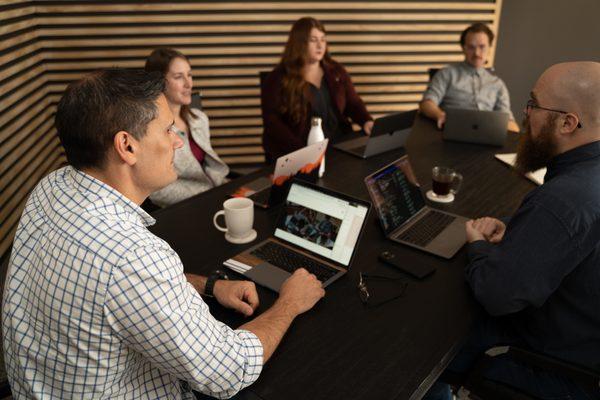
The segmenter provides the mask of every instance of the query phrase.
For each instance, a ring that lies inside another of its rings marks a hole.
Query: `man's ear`
[[[135,165],[137,161],[137,157],[139,148],[139,143],[132,135],[125,131],[119,131],[114,135],[113,142],[113,146],[116,154],[119,159],[123,162],[131,166]]]
[[[566,134],[570,134],[575,132],[579,126],[580,120],[579,122],[579,118],[576,114],[572,113],[568,113],[564,115],[564,116],[562,124],[560,128],[561,133]]]

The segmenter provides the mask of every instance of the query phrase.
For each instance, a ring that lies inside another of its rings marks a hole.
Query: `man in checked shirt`
[[[269,310],[235,330],[214,319],[202,299],[207,278],[184,274],[180,258],[168,244],[151,233],[146,227],[155,221],[139,207],[150,193],[165,186],[177,178],[173,165],[174,150],[183,144],[172,130],[173,116],[162,93],[164,84],[161,76],[128,70],[106,70],[91,74],[69,85],[58,106],[56,125],[70,165],[48,175],[34,189],[23,212],[13,246],[2,305],[2,331],[7,371],[14,398],[62,399],[66,398],[181,399],[195,398],[190,388],[215,397],[228,398],[255,381],[295,317],[311,308],[325,294],[320,282],[305,270],[298,270],[282,286],[279,298]],[[251,316],[258,305],[257,292],[252,282],[217,280],[212,291],[220,304]]]

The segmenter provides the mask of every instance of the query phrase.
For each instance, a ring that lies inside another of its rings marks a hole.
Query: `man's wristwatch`
[[[204,295],[212,297],[214,296],[213,292],[214,286],[217,280],[227,280],[229,279],[225,272],[224,272],[220,270],[214,270],[208,277],[206,282],[204,291]]]

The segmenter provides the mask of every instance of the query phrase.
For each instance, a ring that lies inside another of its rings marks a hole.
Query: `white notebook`
[[[542,185],[544,182],[544,177],[546,173],[547,169],[543,168],[526,174],[525,176],[532,181],[538,185]],[[503,154],[495,154],[495,158],[509,165],[514,167],[516,159],[516,153],[505,153]]]

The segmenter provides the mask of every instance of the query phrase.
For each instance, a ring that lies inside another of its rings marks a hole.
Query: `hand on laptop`
[[[214,296],[219,303],[225,307],[235,310],[247,316],[251,316],[259,305],[259,300],[255,285],[254,283],[249,281],[223,280],[217,280],[213,289]]]
[[[322,284],[316,277],[303,268],[299,268],[282,285],[280,289],[280,294],[278,302],[284,303],[287,309],[295,316],[303,313],[311,309],[325,294]]]
[[[466,233],[468,242],[471,242],[479,240],[485,240],[491,243],[499,243],[502,239],[506,229],[505,223],[495,218],[488,217],[478,218],[480,219],[471,220],[466,223]]]
[[[518,133],[520,132],[520,128],[519,126],[514,120],[510,119],[508,122],[507,126],[507,130],[513,132]]]
[[[442,130],[444,125],[446,121],[446,113],[442,111],[437,118],[437,128],[440,130]]]
[[[363,129],[366,135],[371,135],[374,122],[373,120],[370,120],[364,123]]]

